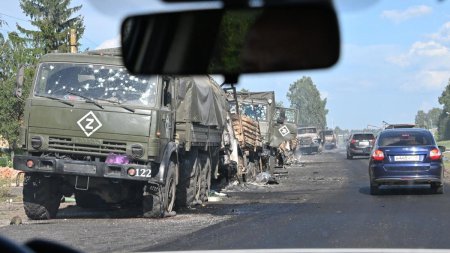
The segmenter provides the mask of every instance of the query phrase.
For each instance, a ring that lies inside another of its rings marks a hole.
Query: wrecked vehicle
[[[273,91],[263,92],[245,92],[241,91],[236,93],[236,98],[238,102],[239,112],[241,115],[245,115],[258,122],[259,128],[262,138],[262,149],[259,153],[260,166],[262,171],[268,171],[270,172],[274,170],[276,162],[276,150],[281,141],[277,140],[273,142],[274,122],[273,117],[275,110],[275,95]],[[231,105],[230,113],[236,112],[236,106]]]
[[[223,91],[207,76],[135,76],[128,73],[122,63],[122,58],[113,52],[105,53],[92,52],[80,54],[47,54],[42,57],[38,66],[30,94],[26,101],[24,116],[19,145],[25,153],[14,156],[14,169],[26,172],[23,191],[25,213],[31,219],[50,219],[56,216],[62,196],[74,196],[79,207],[93,208],[105,205],[142,206],[143,217],[161,217],[173,215],[174,207],[188,207],[206,201],[211,177],[217,174],[226,120],[226,102]],[[18,78],[16,93],[19,97],[23,82],[23,78]]]
[[[305,127],[299,127],[297,130],[297,136],[298,144],[297,148],[299,149],[302,154],[308,154],[317,153],[320,151],[321,141],[317,128],[312,126],[309,126]]]
[[[319,133],[322,140],[322,142],[323,148],[328,149],[333,149],[337,147],[337,139],[336,135],[333,130],[324,130]]]
[[[237,170],[237,175],[238,179],[242,179],[244,181],[255,179],[257,173],[262,171],[262,163],[260,155],[263,150],[262,136],[259,123],[253,118],[242,113],[238,99],[236,89],[234,85],[230,85],[230,87],[225,87],[223,88],[227,96],[227,101],[229,104],[233,133],[237,143],[236,148],[237,152],[233,152],[233,158],[237,160],[238,167]]]
[[[281,126],[274,128],[279,129],[279,133],[284,140],[281,143],[278,147],[276,156],[277,160],[277,166],[290,165],[295,159],[295,152],[298,143],[296,138],[297,134],[296,133],[298,117],[298,110],[293,108],[285,108],[276,106],[274,117],[274,121]]]

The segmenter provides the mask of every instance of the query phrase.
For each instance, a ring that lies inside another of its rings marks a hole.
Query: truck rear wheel
[[[175,204],[176,190],[176,183],[175,172],[176,166],[174,162],[170,161],[168,169],[164,186],[158,190],[156,189],[151,189],[150,185],[146,185],[144,188],[143,205],[143,217],[150,218],[162,218],[167,216],[171,216]]]
[[[210,191],[211,181],[211,162],[210,158],[207,154],[203,154],[199,157],[202,162],[201,171],[201,182],[200,199],[203,203],[208,201],[208,192]]]
[[[55,178],[51,177],[44,177],[43,175],[32,173],[26,173],[24,177],[23,196],[24,209],[26,214],[30,219],[35,220],[43,220],[55,218],[61,201],[62,195],[59,191],[58,187],[59,183]]]
[[[180,168],[179,176],[180,175],[178,184],[176,192],[176,207],[191,207],[196,204],[200,202],[201,176],[201,165],[196,153],[194,158],[192,154],[187,162]]]

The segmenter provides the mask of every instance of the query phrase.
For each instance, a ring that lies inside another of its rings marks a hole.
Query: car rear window
[[[378,145],[381,146],[407,146],[428,145],[433,145],[434,143],[432,135],[426,132],[405,132],[390,132],[382,133],[379,138]]]
[[[370,140],[375,139],[374,135],[372,134],[355,134],[352,139],[357,140]]]

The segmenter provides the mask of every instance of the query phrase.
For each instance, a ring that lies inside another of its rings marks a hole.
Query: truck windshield
[[[285,123],[292,123],[296,124],[296,119],[295,110],[291,110],[283,108],[277,108],[275,111],[273,119],[275,120],[279,119],[281,113],[284,109]]]
[[[300,134],[315,133],[317,132],[315,128],[300,128],[297,133]]]
[[[255,120],[262,121],[267,121],[267,106],[262,104],[253,104],[242,102],[240,105],[240,113],[248,116]]]
[[[294,110],[286,110],[285,113],[286,118],[286,122],[291,123],[296,123],[296,114],[295,116],[296,111]]]
[[[94,99],[105,100],[127,104],[146,106],[155,106],[157,94],[156,77],[147,77],[135,76],[128,73],[124,67],[98,64],[68,63],[42,63],[39,69],[37,81],[34,94],[41,96],[49,96],[67,100],[83,100],[82,96]]]

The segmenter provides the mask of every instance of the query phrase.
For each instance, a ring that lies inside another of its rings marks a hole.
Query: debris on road
[[[273,177],[270,173],[266,172],[262,172],[258,174],[255,179],[255,183],[264,184],[278,184],[278,182],[275,177]]]
[[[10,225],[20,225],[22,224],[22,220],[21,217],[17,216],[13,216],[15,217],[11,218]]]
[[[228,195],[224,193],[218,192],[214,190],[210,190],[208,194],[208,202],[219,202],[223,200],[223,198],[229,197],[228,196]]]

